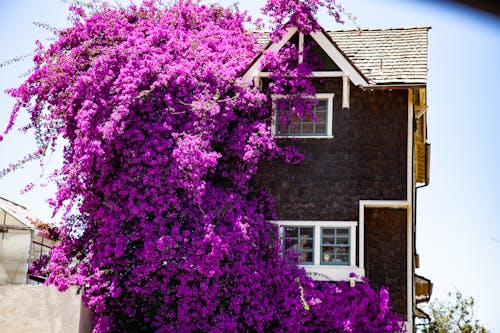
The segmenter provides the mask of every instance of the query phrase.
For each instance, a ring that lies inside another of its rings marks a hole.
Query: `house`
[[[292,246],[299,254],[299,262],[315,279],[326,280],[348,279],[351,272],[368,277],[374,287],[389,287],[395,310],[405,318],[407,331],[414,332],[414,320],[416,316],[426,316],[415,304],[429,299],[432,288],[430,281],[414,274],[420,262],[415,246],[417,189],[429,183],[430,146],[427,142],[427,109],[426,94],[428,27],[354,31],[318,31],[306,36],[290,27],[279,42],[273,43],[263,37],[259,41],[266,44],[264,49],[277,51],[288,42],[297,46],[300,51],[309,46],[322,61],[322,67],[310,75],[317,92],[313,119],[292,119],[286,126],[274,121],[273,132],[283,144],[291,144],[299,147],[306,157],[299,165],[289,165],[273,162],[262,166],[258,181],[274,195],[281,236],[287,247]],[[262,52],[248,66],[243,76],[244,81],[258,86],[265,91],[271,74],[261,68]]]
[[[39,258],[48,253],[53,242],[46,237],[38,228],[37,223],[38,219],[25,207],[4,198],[0,197],[0,285],[7,284],[37,284],[43,282],[44,278],[28,275],[28,267],[34,260]]]

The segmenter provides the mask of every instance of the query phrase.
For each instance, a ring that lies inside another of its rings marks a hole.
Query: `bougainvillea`
[[[32,75],[19,88],[8,91],[18,101],[12,114],[10,128],[20,109],[28,109],[40,148],[37,154],[42,155],[61,137],[65,138],[64,163],[58,174],[58,191],[53,204],[55,210],[65,209],[59,244],[51,250],[47,281],[63,290],[70,284],[83,286],[85,304],[94,312],[94,332],[234,332],[395,332],[400,330],[400,318],[390,310],[387,290],[374,291],[366,282],[350,287],[347,283],[315,282],[282,252],[276,226],[266,221],[273,218],[272,197],[255,186],[252,180],[263,160],[281,158],[292,164],[300,161],[302,155],[292,147],[279,147],[270,133],[272,102],[269,96],[241,81],[238,77],[258,51],[253,34],[245,30],[246,15],[237,11],[187,0],[170,7],[157,6],[152,0],[140,5],[117,9],[105,7],[90,15],[80,8],[72,8],[77,18],[71,27],[59,32],[57,40],[46,49],[41,46],[34,59],[36,67]],[[318,28],[311,18],[319,6],[329,1],[269,1],[265,10],[281,24],[287,15],[306,33]],[[285,59],[295,53],[286,52],[266,57],[266,65],[276,72],[274,87],[305,95],[313,93],[303,76],[312,69],[305,65],[293,76],[279,75],[279,70],[291,71]]]

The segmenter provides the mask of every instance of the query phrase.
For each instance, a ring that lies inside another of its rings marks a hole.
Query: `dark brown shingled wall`
[[[406,209],[380,209],[365,209],[365,263],[366,275],[369,279],[372,286],[379,288],[382,286],[388,287],[391,298],[394,303],[394,309],[400,314],[406,317],[406,284],[407,254],[406,250],[407,230],[407,213]]]
[[[333,139],[279,139],[284,144],[292,144],[300,148],[307,158],[298,166],[286,166],[279,162],[263,165],[258,178],[259,183],[272,192],[275,198],[278,219],[307,220],[358,220],[358,212],[359,200],[406,200],[407,90],[386,90],[364,91],[351,85],[350,109],[342,111],[341,79],[330,79],[316,84],[318,92],[334,92]]]

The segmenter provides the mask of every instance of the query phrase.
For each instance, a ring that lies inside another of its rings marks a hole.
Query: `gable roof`
[[[427,80],[427,67],[428,31],[431,27],[415,27],[413,28],[378,29],[361,30],[333,31],[325,31],[326,36],[330,37],[332,43],[367,81],[371,85],[425,85]],[[257,39],[257,43],[265,48],[269,47],[270,41],[267,35],[260,34]]]
[[[339,73],[342,73],[348,76],[355,85],[367,86],[369,82],[363,74],[331,39],[331,37],[322,29],[319,31],[314,31],[310,33],[310,36],[336,64],[340,69]],[[270,41],[266,44],[245,70],[242,74],[243,81],[250,82],[261,70],[261,63],[264,51],[271,51],[275,52],[280,50],[292,37],[298,33],[298,29],[295,27],[288,27],[285,33],[278,42],[274,43]],[[259,34],[257,40],[257,44],[261,44],[264,39],[262,34]]]

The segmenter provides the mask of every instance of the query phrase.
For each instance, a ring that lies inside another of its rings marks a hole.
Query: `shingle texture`
[[[347,31],[331,31],[327,32],[337,45],[363,74],[374,84],[383,84],[398,83],[407,84],[426,83],[427,73],[427,67],[428,27],[418,28],[384,29],[374,30],[364,30],[359,33],[355,30]]]
[[[405,200],[407,193],[407,175],[408,91],[404,89],[383,89],[367,90],[351,85],[350,90],[350,110],[342,110],[342,98],[334,98],[332,130],[334,135],[334,139],[279,139],[280,145],[297,147],[304,155],[304,160],[296,165],[286,165],[284,161],[277,161],[261,163],[256,181],[258,185],[263,187],[273,195],[276,214],[278,220],[341,221],[357,221],[359,217],[359,200]],[[342,97],[342,78],[329,78],[322,80],[315,80],[317,93],[329,92]]]
[[[379,29],[356,31],[358,30],[338,31],[330,31],[326,32],[357,69],[368,79],[370,84],[380,85],[397,84],[425,84],[427,77],[427,63],[428,33],[429,27],[417,27],[415,28]],[[269,38],[264,35],[259,35],[257,43],[261,45],[269,43]]]

